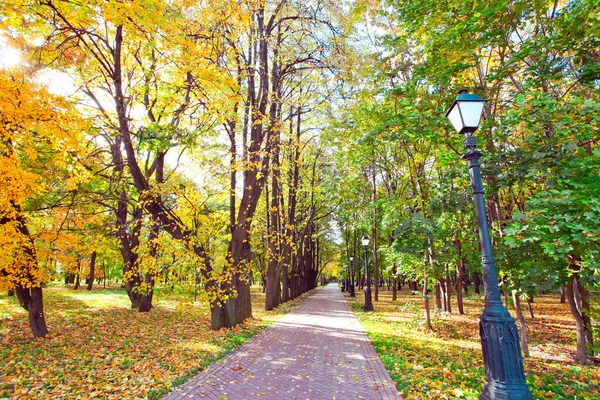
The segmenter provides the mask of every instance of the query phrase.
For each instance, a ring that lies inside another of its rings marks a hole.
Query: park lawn
[[[424,328],[422,295],[403,290],[398,293],[398,300],[392,303],[390,291],[380,292],[378,302],[373,302],[375,311],[367,314],[362,310],[363,302],[362,294],[357,290],[357,298],[347,297],[355,313],[365,328],[370,339],[397,387],[405,399],[431,399],[464,398],[475,399],[481,392],[485,379],[479,336],[478,320],[483,308],[483,296],[472,294],[465,299],[465,315],[458,315],[455,301],[453,305],[453,314],[432,312],[432,325],[436,331],[432,332]],[[566,304],[560,304],[558,296],[543,295],[535,298],[533,305],[534,319],[530,318],[529,312],[524,308],[529,337],[531,357],[523,359],[528,385],[535,399],[600,399],[600,363],[581,366],[575,363],[575,324]]]
[[[150,313],[140,313],[130,308],[126,293],[120,288],[95,288],[89,292],[82,288],[77,291],[54,282],[44,292],[45,314],[51,337],[46,339],[33,339],[28,325],[26,312],[18,306],[16,297],[7,297],[6,291],[0,294],[0,399],[9,398],[30,399],[87,398],[94,397],[112,399],[158,398],[233,349],[292,309],[305,295],[270,312],[264,312],[264,296],[258,288],[252,288],[253,319],[242,325],[232,329],[211,330],[209,308],[206,302],[192,303],[190,293],[171,293],[158,289],[154,299],[155,306]]]

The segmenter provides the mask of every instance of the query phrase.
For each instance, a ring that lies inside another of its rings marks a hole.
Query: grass
[[[18,306],[16,297],[7,297],[6,292],[0,293],[0,398],[39,399],[72,398],[99,398],[112,399],[159,398],[244,342],[265,327],[295,307],[304,296],[268,312],[264,311],[264,296],[257,287],[252,289],[253,318],[233,329],[211,330],[209,308],[206,302],[192,302],[189,294],[171,293],[167,290],[158,290],[155,299],[155,306],[150,313],[140,313],[130,308],[128,299],[123,289],[113,288],[74,291],[61,284],[53,283],[44,292],[45,314],[50,333],[50,339],[33,339],[29,329],[26,312]]]
[[[374,302],[375,311],[370,313],[362,311],[363,301],[362,294],[357,290],[357,298],[346,297],[368,334],[383,363],[405,399],[438,399],[461,398],[476,399],[481,392],[485,379],[480,343],[478,322],[483,306],[483,298],[478,295],[468,296],[464,302],[466,315],[457,315],[456,302],[452,304],[454,314],[432,312],[433,332],[424,327],[422,297],[405,290],[399,292],[397,301],[392,301],[390,291],[379,292],[379,302]],[[566,304],[560,304],[557,296],[540,296],[535,298],[533,320],[525,309],[531,357],[523,359],[528,385],[535,399],[600,399],[600,366],[598,362],[582,367],[575,362],[575,324]]]

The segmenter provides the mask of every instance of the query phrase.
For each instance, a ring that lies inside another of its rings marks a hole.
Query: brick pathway
[[[393,383],[361,326],[340,291],[337,285],[330,284],[308,298],[294,310],[231,353],[166,396],[163,400],[178,400],[196,398],[237,400],[255,398],[278,400],[297,399],[400,399]]]

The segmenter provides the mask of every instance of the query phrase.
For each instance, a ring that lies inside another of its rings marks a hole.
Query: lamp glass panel
[[[365,246],[367,246],[369,243],[369,239],[367,238],[363,238],[362,240],[362,244]]]
[[[479,125],[484,105],[484,101],[458,101],[458,105],[460,108],[460,112],[462,115],[465,127],[473,128],[477,128]]]
[[[459,107],[457,103],[455,103],[452,108],[447,117],[450,121],[457,132],[460,132],[463,126],[462,117],[461,119]]]

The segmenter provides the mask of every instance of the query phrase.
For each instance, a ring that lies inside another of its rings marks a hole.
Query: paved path
[[[178,400],[196,398],[236,400],[254,398],[278,400],[299,399],[305,400],[338,399],[399,399],[396,389],[364,331],[340,291],[337,285],[331,284],[306,299],[294,310],[225,357],[166,396],[163,400]]]

